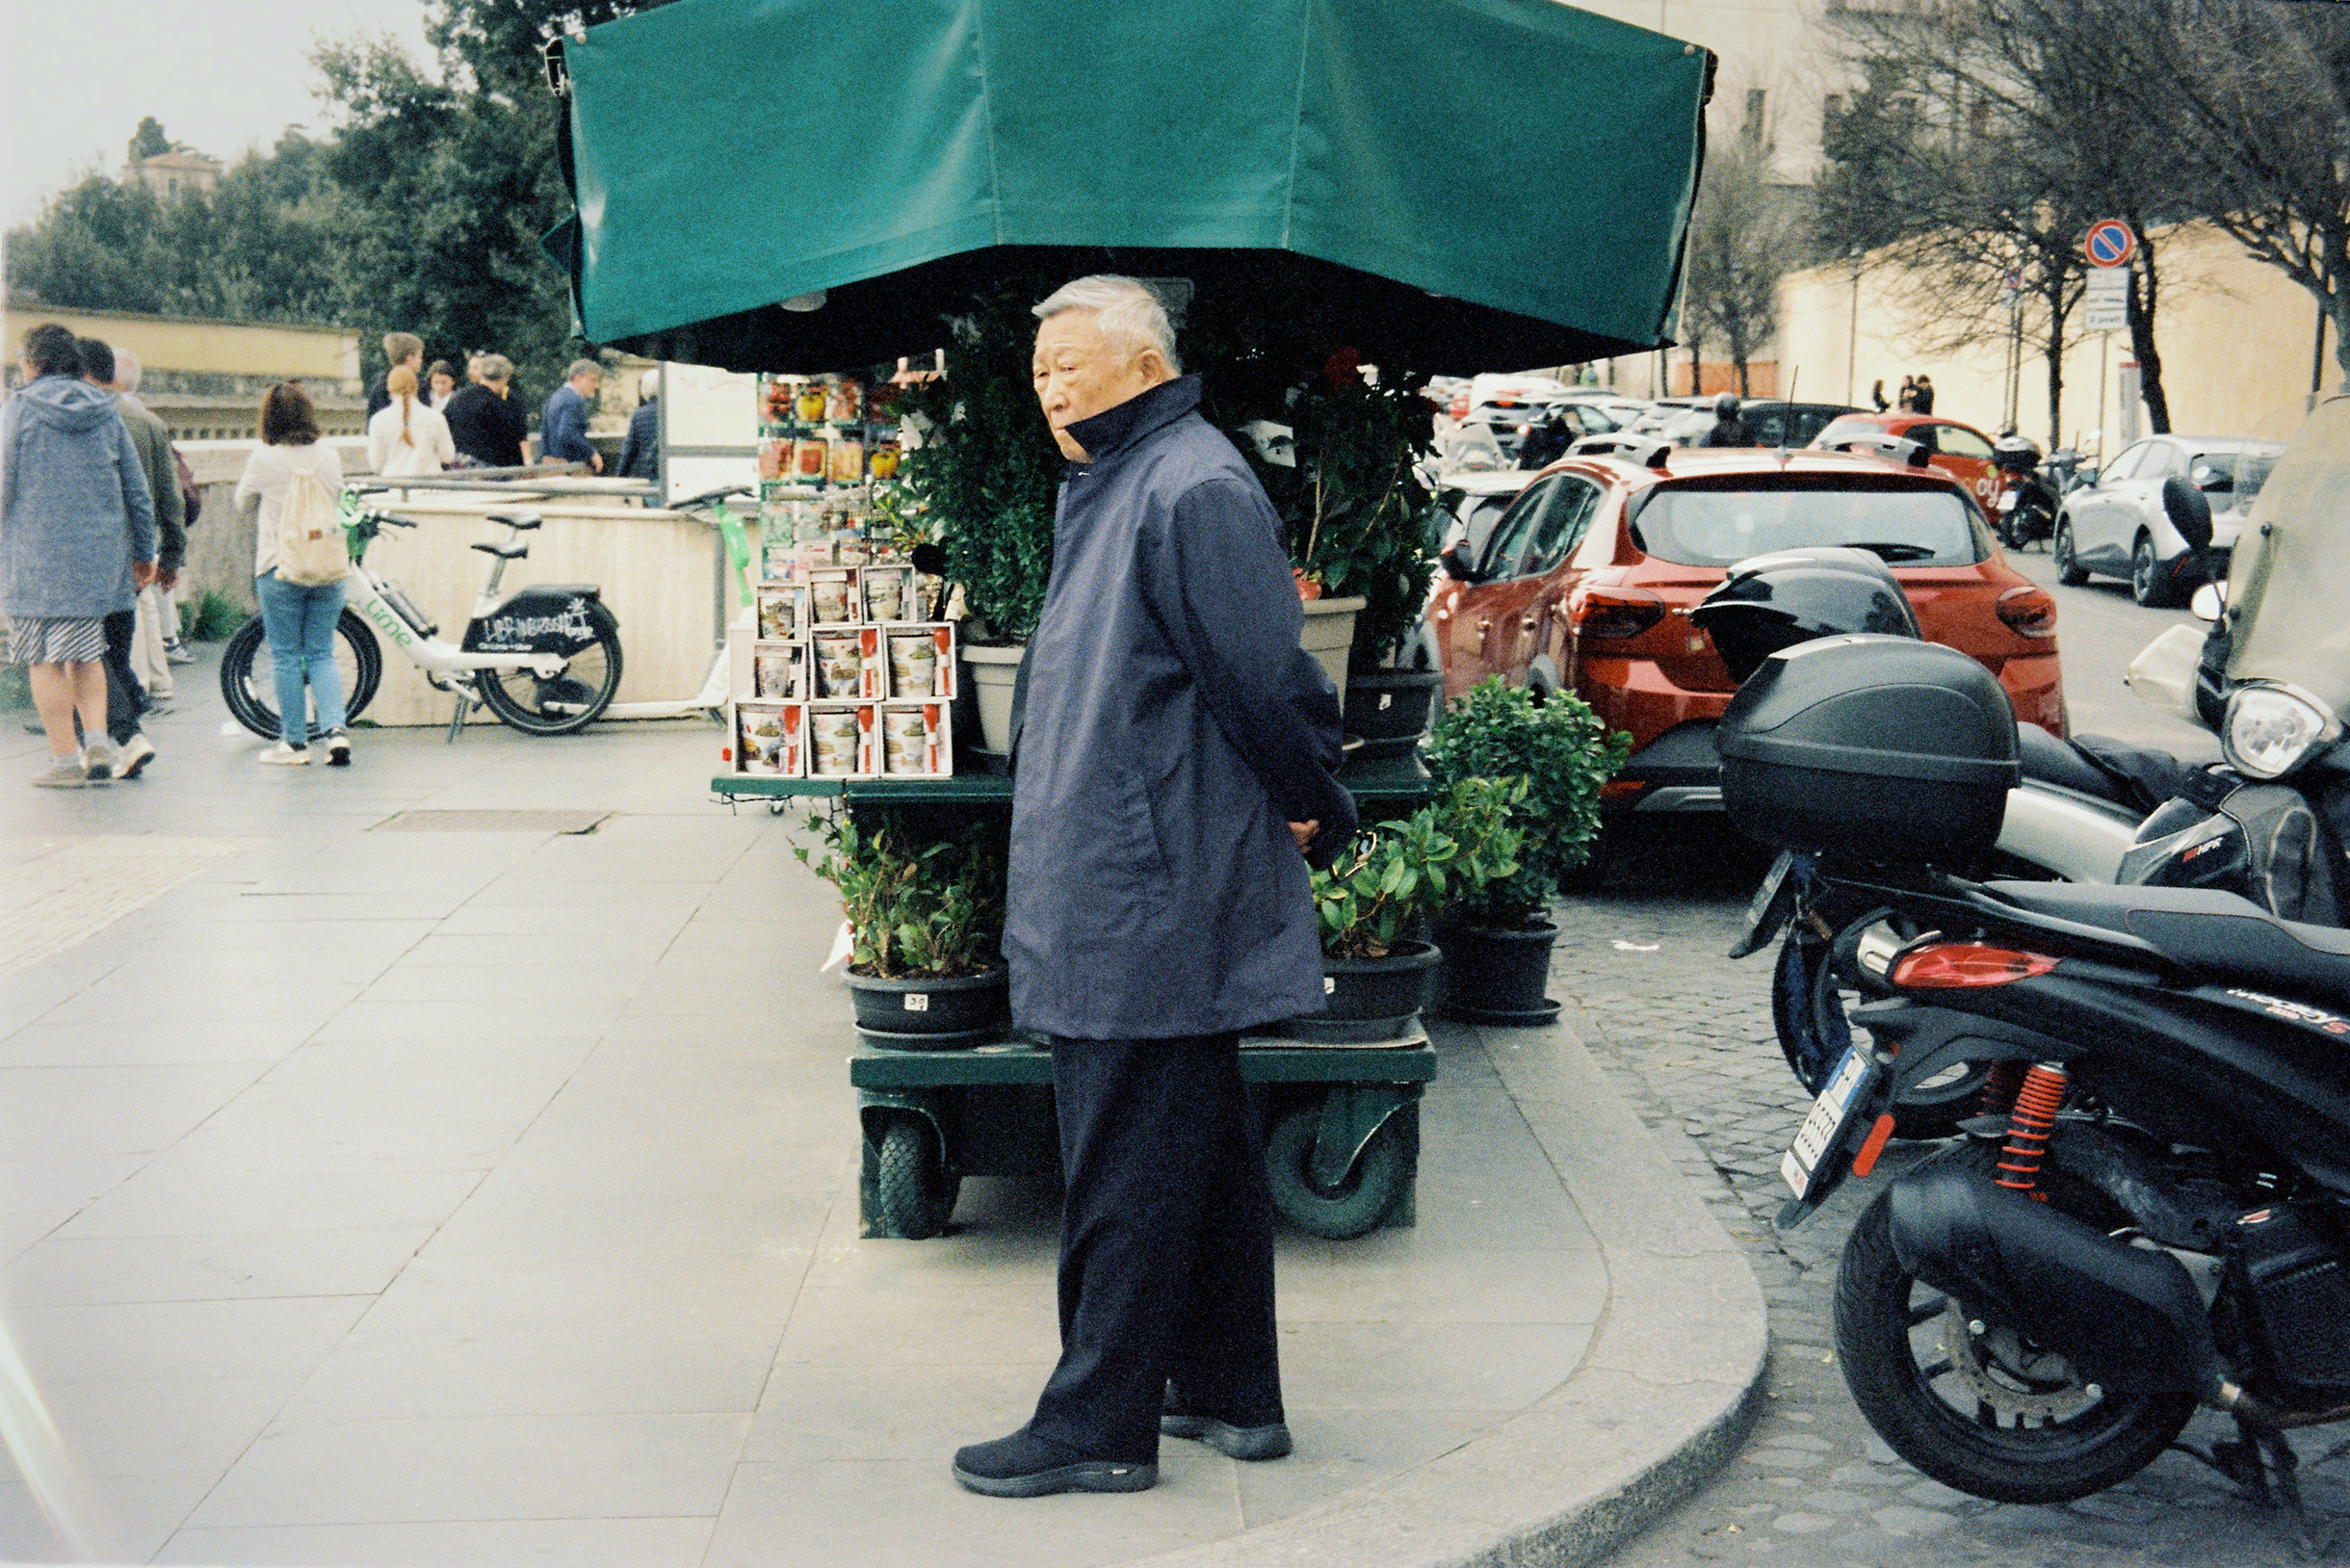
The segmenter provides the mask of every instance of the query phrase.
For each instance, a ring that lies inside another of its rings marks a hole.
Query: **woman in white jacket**
[[[338,454],[321,440],[313,405],[298,382],[278,382],[265,396],[260,414],[261,446],[252,451],[233,496],[238,510],[257,505],[255,587],[273,660],[281,733],[278,743],[260,756],[265,763],[300,766],[310,762],[310,728],[300,719],[315,704],[314,726],[325,735],[330,767],[351,762],[342,675],[336,661],[336,635],[344,598],[343,581],[309,587],[286,582],[278,576],[276,544],[286,497],[296,474],[314,479],[332,494],[340,491],[343,477]]]
[[[368,431],[370,464],[377,476],[387,478],[437,473],[456,462],[456,453],[446,418],[418,394],[418,380],[411,367],[395,367],[387,378],[386,388],[393,400],[369,419]]]

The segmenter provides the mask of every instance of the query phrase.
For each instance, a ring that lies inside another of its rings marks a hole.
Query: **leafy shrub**
[[[1553,694],[1538,702],[1533,693],[1495,677],[1467,693],[1437,719],[1423,748],[1431,775],[1442,786],[1467,779],[1523,778],[1527,786],[1512,820],[1528,835],[1516,875],[1489,883],[1453,911],[1467,923],[1502,928],[1522,928],[1541,919],[1563,878],[1587,859],[1599,833],[1601,791],[1630,754],[1630,736],[1609,730],[1586,703],[1571,694]]]
[[[1524,781],[1469,778],[1449,786],[1434,802],[1403,820],[1387,822],[1363,836],[1329,869],[1315,874],[1313,890],[1325,955],[1349,959],[1384,957],[1425,920],[1451,903],[1518,872],[1525,835],[1510,821],[1526,791]]]
[[[218,590],[206,590],[197,604],[180,604],[181,637],[193,640],[211,641],[224,640],[248,618],[250,613]]]
[[[820,838],[818,846],[794,845],[794,854],[838,891],[852,936],[851,971],[875,978],[948,978],[977,974],[999,966],[1005,904],[1005,830],[1002,823],[976,823],[943,838],[920,834],[901,814],[884,810],[856,811],[837,804],[830,812],[811,814],[805,825]]]

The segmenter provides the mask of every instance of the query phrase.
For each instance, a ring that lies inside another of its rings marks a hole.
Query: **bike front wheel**
[[[589,604],[587,614],[594,641],[571,655],[558,674],[542,677],[526,668],[478,670],[478,694],[500,720],[530,735],[572,734],[592,722],[611,703],[621,680],[622,655],[616,620],[602,604]]]
[[[256,614],[232,634],[223,652],[220,674],[222,694],[234,719],[264,740],[279,739],[281,728],[277,708],[274,659],[262,617]],[[381,654],[374,633],[357,614],[346,607],[338,618],[335,647],[336,663],[342,676],[347,719],[356,719],[377,693],[381,679]],[[315,711],[307,715],[309,734],[317,731]]]

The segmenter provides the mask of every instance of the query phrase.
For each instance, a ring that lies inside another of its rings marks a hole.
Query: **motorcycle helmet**
[[[2034,443],[2020,434],[2007,434],[1994,443],[1993,459],[1995,465],[2004,470],[2016,470],[2028,471],[2037,467],[2041,459],[2041,453]]]
[[[1883,559],[1868,551],[1850,547],[1811,546],[1773,552],[1733,563],[1723,583],[1691,613],[1692,622],[1710,637],[1733,679],[1742,684],[1772,653],[1815,639],[1870,632],[1918,639],[1922,636],[1908,598]]]
[[[1725,392],[1718,395],[1715,401],[1714,409],[1717,418],[1726,419],[1737,416],[1741,406],[1741,401],[1736,393]]]

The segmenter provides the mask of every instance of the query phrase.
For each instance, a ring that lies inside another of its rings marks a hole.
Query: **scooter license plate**
[[[1848,1048],[1839,1060],[1781,1164],[1781,1173],[1797,1199],[1812,1199],[1841,1179],[1842,1165],[1851,1159],[1854,1137],[1874,1100],[1868,1091],[1884,1069],[1871,1058]]]

